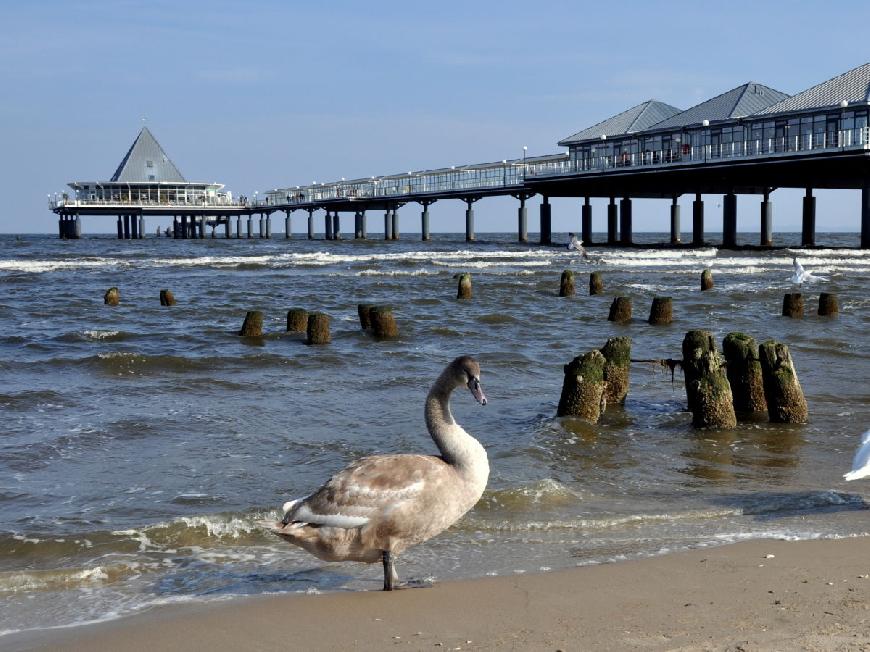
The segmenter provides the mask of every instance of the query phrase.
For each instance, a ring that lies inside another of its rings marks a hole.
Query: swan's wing
[[[853,459],[852,468],[850,472],[843,476],[848,480],[853,480],[870,475],[870,442],[863,442],[857,451]]]
[[[335,475],[315,493],[294,506],[290,519],[294,522],[302,522],[319,525],[346,528],[361,527],[378,515],[386,513],[408,501],[414,500],[423,490],[428,476],[435,472],[440,474],[446,464],[438,458],[420,455],[385,455],[363,458]]]

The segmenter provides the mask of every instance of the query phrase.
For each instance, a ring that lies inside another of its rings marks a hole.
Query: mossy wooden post
[[[572,416],[584,418],[593,423],[598,421],[602,412],[606,406],[605,399],[605,388],[604,371],[606,360],[600,351],[596,350],[577,357],[572,362],[564,366],[564,378],[562,390],[557,412],[558,416]]]
[[[759,355],[765,396],[768,408],[769,420],[774,423],[806,423],[808,419],[808,407],[787,345],[771,340],[760,344]]]
[[[589,294],[592,295],[602,294],[604,291],[604,285],[603,278],[601,272],[592,272],[590,275],[589,290]]]
[[[609,313],[608,320],[620,323],[626,323],[630,321],[632,317],[632,301],[630,297],[616,297],[612,302]]]
[[[371,327],[371,323],[370,312],[375,306],[371,304],[358,304],[358,315],[360,323],[360,327],[364,330],[369,330]]]
[[[287,331],[290,332],[302,333],[307,331],[308,318],[308,314],[307,310],[300,308],[290,308],[287,313]]]
[[[173,293],[169,289],[160,290],[160,306],[174,306],[176,303]]]
[[[704,291],[713,289],[714,285],[713,279],[712,270],[708,269],[702,270],[701,281],[701,290]]]
[[[308,315],[307,326],[307,336],[306,343],[312,345],[328,344],[331,340],[330,333],[330,316],[321,312],[315,312]]]
[[[559,296],[562,297],[567,297],[574,296],[576,291],[575,282],[575,276],[573,271],[566,270],[561,273]]]
[[[457,295],[457,299],[472,299],[472,290],[471,273],[461,273],[459,277]]]
[[[669,325],[672,321],[672,297],[654,297],[651,305],[650,314],[647,322],[652,325]]]
[[[732,428],[736,426],[736,418],[731,390],[725,370],[724,359],[716,349],[715,340],[710,332],[701,330],[692,330],[687,333],[682,344],[684,373],[688,402],[693,415],[693,425],[697,428]]]
[[[782,315],[785,316],[796,319],[802,319],[804,315],[804,301],[801,293],[788,293],[784,295],[782,310]]]
[[[839,311],[838,298],[836,294],[821,292],[819,298],[819,302],[817,314],[820,316],[838,316]]]
[[[757,344],[752,337],[740,332],[733,332],[726,335],[723,341],[723,352],[726,362],[726,371],[732,392],[734,409],[738,416],[767,410],[767,404],[764,395],[763,382]]]
[[[398,337],[398,327],[391,307],[387,306],[375,306],[370,312],[370,317],[372,333],[378,339],[390,338]]]
[[[249,337],[262,337],[263,333],[263,313],[260,311],[248,311],[238,336]]]
[[[106,305],[115,306],[119,305],[120,299],[120,295],[119,291],[117,287],[111,287],[105,292],[104,297],[104,304]]]
[[[605,358],[604,377],[606,383],[605,392],[606,404],[611,405],[623,404],[628,393],[629,385],[631,346],[631,337],[616,337],[608,339],[600,351]]]

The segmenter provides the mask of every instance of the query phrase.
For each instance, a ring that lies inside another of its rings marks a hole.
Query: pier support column
[[[136,215],[130,215],[130,239],[138,239],[138,221]]]
[[[430,223],[429,208],[430,202],[421,202],[422,207],[421,218],[421,241],[427,241],[431,240],[430,229]]]
[[[607,210],[607,241],[608,245],[615,245],[618,241],[618,217],[617,206],[615,202],[615,197],[611,196],[610,199]]]
[[[736,195],[732,192],[723,196],[723,237],[722,246],[725,248],[736,248],[737,214]]]
[[[206,215],[202,215],[197,218],[199,231],[199,239],[205,239],[206,231]]]
[[[139,224],[138,235],[138,239],[144,239],[145,235],[145,230],[146,226],[145,223],[145,219],[143,215],[140,215],[138,219]]]
[[[230,239],[232,235],[232,231],[231,216],[227,215],[226,220],[224,225],[225,227],[225,239]]]
[[[124,239],[131,239],[131,224],[130,215],[124,215]]]
[[[399,240],[399,217],[398,208],[394,208],[392,211],[392,225],[391,240]]]
[[[770,194],[770,190],[765,190],[760,208],[760,242],[761,246],[772,246],[772,205],[769,199]]]
[[[264,218],[265,224],[265,238],[270,240],[272,236],[271,227],[271,214],[265,214]]]
[[[465,240],[468,242],[472,242],[476,240],[474,224],[474,216],[473,203],[479,199],[477,198],[469,198],[471,197],[462,199],[466,202],[465,221]]]
[[[680,207],[678,203],[678,196],[674,195],[670,209],[670,244],[677,244],[681,242],[680,213]]]
[[[870,248],[870,179],[866,179],[862,189],[861,202],[861,248]]]
[[[253,215],[249,214],[247,217],[247,239],[252,239],[253,235]]]
[[[80,218],[77,214],[73,219],[73,231],[75,239],[81,239],[81,222]]]
[[[327,209],[325,216],[325,240],[333,240],[333,222],[331,212]]]
[[[64,214],[60,214],[58,218],[58,231],[59,239],[63,239],[65,234]]]
[[[311,240],[314,239],[314,222],[313,215],[314,209],[312,208],[307,209],[308,213],[307,224],[307,239]]]
[[[548,245],[552,243],[552,233],[551,206],[549,203],[549,197],[545,195],[540,208],[540,244],[546,244]]]
[[[701,193],[696,193],[696,197],[693,203],[693,246],[702,246],[704,242],[704,205]]]
[[[360,212],[356,211],[354,214],[354,240],[361,239],[361,223]]]
[[[333,240],[340,240],[341,238],[340,215],[338,211],[334,211],[333,216]]]
[[[632,232],[632,203],[630,197],[625,197],[620,200],[620,243],[624,245],[632,244],[633,233]]]
[[[236,216],[236,225],[235,234],[237,239],[241,239],[242,227],[242,217],[243,216],[240,215]]]
[[[384,216],[384,240],[387,241],[392,240],[392,220],[391,209],[386,209]]]
[[[177,239],[178,237],[179,226],[178,222],[178,218],[177,216],[173,216],[172,231],[172,236],[170,236],[174,239]]]
[[[816,199],[812,193],[812,188],[807,188],[805,197],[803,199],[802,222],[802,235],[801,242],[802,246],[815,246],[815,240]]]
[[[119,214],[119,216],[117,216],[117,238],[119,239],[123,239],[123,225],[122,218]]]
[[[285,239],[290,239],[292,236],[292,228],[291,211],[285,211]]]
[[[262,239],[265,237],[265,223],[264,214],[261,213],[259,216],[259,238]]]
[[[519,195],[520,205],[518,209],[518,241],[524,243],[528,241],[528,233],[527,210],[526,203],[527,195]]]
[[[366,211],[362,210],[360,213],[360,223],[361,239],[367,239]]]
[[[581,211],[581,238],[584,244],[591,245],[592,243],[592,209],[589,196],[586,196]]]

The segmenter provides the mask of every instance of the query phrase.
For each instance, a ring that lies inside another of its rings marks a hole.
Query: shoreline
[[[648,558],[572,568],[552,572],[449,581],[425,588],[411,588],[389,593],[379,591],[309,595],[292,594],[245,597],[225,601],[163,606],[116,620],[70,628],[24,632],[0,640],[5,650],[145,650],[330,649],[380,650],[387,649],[537,650],[810,649],[819,650],[868,649],[870,636],[870,537],[801,541],[755,540],[673,553]]]

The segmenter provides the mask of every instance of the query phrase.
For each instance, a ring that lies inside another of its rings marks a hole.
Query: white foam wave
[[[85,338],[95,340],[100,340],[112,338],[118,336],[120,333],[120,331],[114,330],[100,331],[102,330],[86,330],[82,333]]]
[[[90,260],[85,259],[52,261],[48,260],[30,260],[9,259],[0,261],[0,272],[14,272],[39,273],[94,268],[102,268],[130,264],[126,261],[121,261],[116,259]]]

